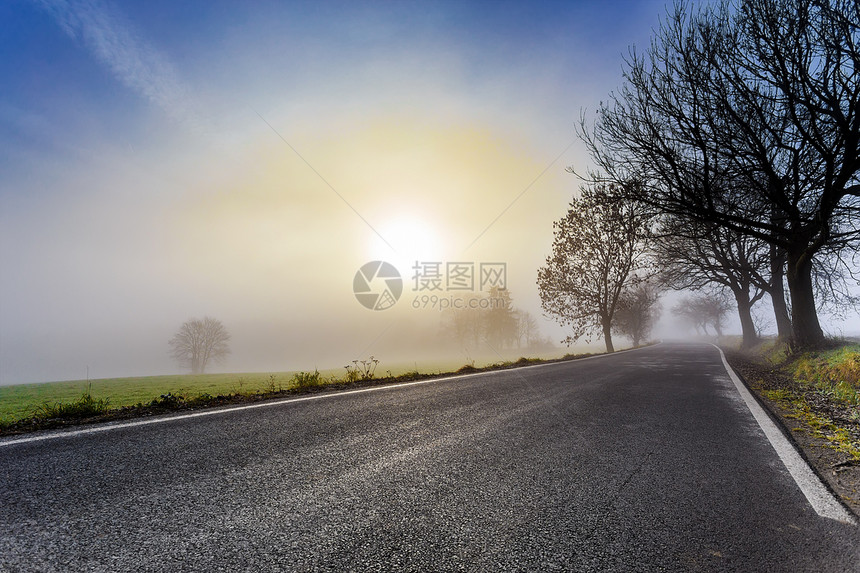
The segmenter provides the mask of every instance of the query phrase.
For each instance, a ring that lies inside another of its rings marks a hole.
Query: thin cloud
[[[86,46],[98,60],[107,66],[122,83],[164,110],[171,118],[198,128],[200,122],[195,116],[189,89],[182,81],[168,57],[134,33],[119,14],[95,0],[37,0],[37,4],[44,8],[70,37]]]

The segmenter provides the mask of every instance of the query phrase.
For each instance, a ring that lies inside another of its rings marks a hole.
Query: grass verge
[[[782,422],[818,473],[854,512],[860,516],[860,405],[857,400],[860,389],[860,345],[835,341],[828,348],[792,355],[785,348],[771,341],[750,352],[743,353],[729,348],[725,349],[727,358],[734,369],[743,375],[750,387]]]
[[[513,368],[537,364],[585,358],[598,353],[565,354],[562,358],[520,358],[514,361],[502,361],[477,368],[472,362],[452,371],[422,373],[416,368],[394,374],[388,369],[385,376],[377,377],[375,373],[378,360],[356,361],[345,368],[346,373],[338,376],[337,371],[284,373],[224,374],[147,377],[88,382],[84,394],[80,395],[80,382],[23,385],[0,387],[0,436],[24,433],[38,430],[156,415],[173,411],[192,410],[281,398],[297,394],[348,389],[372,385],[390,384],[469,373]],[[51,386],[54,391],[52,398],[46,399]]]

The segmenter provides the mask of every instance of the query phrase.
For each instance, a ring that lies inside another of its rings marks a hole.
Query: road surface
[[[378,570],[487,571],[860,571],[860,527],[821,517],[811,507],[735,389],[714,346],[665,345],[603,357],[341,395],[24,443],[0,440],[0,571],[374,571]]]

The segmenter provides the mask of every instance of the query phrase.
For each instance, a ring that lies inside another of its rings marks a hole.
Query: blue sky
[[[284,370],[349,362],[407,325],[439,321],[433,316],[371,314],[355,303],[350,290],[353,273],[365,261],[380,258],[406,265],[417,256],[442,260],[506,260],[516,306],[540,314],[534,279],[551,243],[552,221],[561,217],[579,182],[563,168],[588,162],[574,136],[574,123],[621,83],[622,57],[631,45],[646,46],[666,1],[470,2],[139,2],[15,0],[0,7],[0,384],[82,377],[87,365],[96,377],[176,372],[165,343],[185,318],[207,314],[222,319],[233,334],[233,352],[222,370]]]

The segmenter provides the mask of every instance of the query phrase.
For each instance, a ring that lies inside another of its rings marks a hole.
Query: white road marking
[[[474,373],[451,376],[351,390],[264,402],[231,407],[217,408],[191,413],[117,423],[108,422],[102,425],[76,430],[52,432],[5,440],[0,440],[0,448],[7,446],[94,434],[115,430],[171,422],[181,420],[222,414],[246,410],[278,406],[286,404],[325,399],[354,394],[395,389],[425,384],[487,375],[507,370],[493,370],[491,371]],[[636,349],[623,350],[612,354],[602,354],[574,360],[569,362],[575,362],[618,355],[623,353],[651,347],[647,346]],[[560,361],[513,368],[508,370],[516,370],[549,366],[565,363]]]
[[[720,353],[721,358],[725,368],[740,395],[791,475],[811,505],[818,515],[846,523],[858,525],[856,518],[844,508],[827,488],[773,421],[759,404],[729,365],[722,350],[714,345]]]

